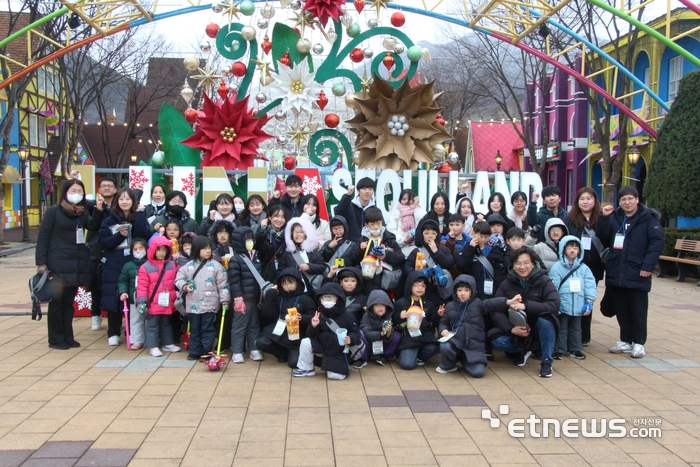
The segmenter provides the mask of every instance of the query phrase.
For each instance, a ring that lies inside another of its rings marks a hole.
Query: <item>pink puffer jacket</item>
[[[148,260],[140,267],[137,280],[137,291],[136,306],[147,303],[148,307],[148,314],[172,314],[175,310],[174,305],[176,294],[175,282],[177,271],[177,266],[172,260],[172,248],[171,241],[162,236],[156,236],[151,239],[148,249],[147,256]],[[165,246],[168,251],[165,260],[156,260],[155,255],[156,249],[160,246]],[[158,305],[160,293],[169,293],[168,306],[164,306]],[[156,284],[164,267],[165,272],[152,301],[148,303],[155,290]]]

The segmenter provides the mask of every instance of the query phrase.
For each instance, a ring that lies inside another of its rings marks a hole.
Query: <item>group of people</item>
[[[510,213],[503,194],[492,193],[486,213],[479,213],[462,190],[453,204],[441,191],[433,196],[426,212],[412,190],[403,190],[389,220],[375,204],[375,182],[367,177],[348,187],[328,222],[318,216],[319,200],[312,194],[302,195],[302,179],[292,174],[285,181],[286,192],[266,200],[255,194],[246,199],[219,194],[199,225],[188,212],[186,195],[159,185],[152,187],[150,204],[140,205],[141,191],[118,187],[111,177],[102,177],[96,201],[86,201],[83,183],[74,179],[64,182],[60,203],[49,208],[42,222],[36,253],[38,271],[51,271],[53,297],[48,309],[49,346],[60,350],[79,346],[72,332],[73,300],[78,285],[89,285],[93,295],[93,330],[101,330],[101,310],[107,311],[109,345],[120,345],[123,310],[127,308],[132,349],[147,348],[154,357],[181,350],[177,343],[185,336],[189,359],[198,359],[217,348],[232,353],[232,362],[261,361],[266,353],[289,365],[296,377],[312,376],[319,365],[330,379],[342,379],[372,361],[384,366],[391,358],[408,371],[439,354],[438,374],[456,371],[460,365],[471,377],[483,377],[494,349],[501,351],[516,365],[523,366],[533,353],[540,359],[540,377],[551,377],[553,359],[586,357],[582,350],[591,341],[591,318],[598,284],[607,270],[605,303],[617,316],[621,339],[610,351],[641,357],[645,354],[647,299],[653,269],[663,246],[663,233],[654,212],[642,205],[634,187],[623,187],[618,194],[620,208],[600,207],[595,190],[582,187],[568,212],[561,207],[561,191],[552,185],[542,189],[543,206],[537,210],[539,194],[513,193]]]

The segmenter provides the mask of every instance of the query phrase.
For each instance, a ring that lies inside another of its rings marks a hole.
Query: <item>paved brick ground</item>
[[[181,353],[155,360],[144,352],[108,347],[105,331],[91,332],[89,319],[76,319],[74,325],[81,348],[62,352],[47,348],[45,322],[36,323],[24,316],[1,316],[5,313],[29,310],[26,280],[33,270],[33,250],[0,260],[0,408],[0,466],[182,466],[334,466],[430,465],[451,466],[520,465],[668,466],[700,464],[700,290],[692,280],[680,285],[671,279],[656,279],[651,296],[648,356],[640,361],[606,352],[617,339],[617,322],[597,316],[593,325],[593,339],[584,362],[567,358],[555,362],[553,379],[538,378],[539,362],[531,361],[522,369],[513,366],[500,354],[480,381],[461,373],[436,374],[437,357],[412,372],[401,370],[394,362],[386,368],[371,364],[344,381],[327,381],[320,370],[315,378],[292,378],[290,370],[273,359],[230,366],[223,372],[210,372]],[[505,426],[513,418],[526,418],[533,414],[541,418],[649,419],[661,422],[662,438],[535,438],[526,431],[524,438],[510,438]],[[504,422],[495,429],[481,417],[484,409]],[[507,403],[510,413],[499,416],[499,407]]]

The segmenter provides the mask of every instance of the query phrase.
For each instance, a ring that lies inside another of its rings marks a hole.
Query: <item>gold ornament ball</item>
[[[264,3],[266,4],[260,9],[261,16],[266,19],[269,19],[275,16],[275,8],[272,4],[268,3]]]
[[[251,41],[255,39],[256,33],[255,29],[251,26],[244,26],[241,31],[241,36],[244,40],[249,41]]]
[[[310,52],[312,45],[310,41],[308,39],[304,38],[300,38],[297,42],[296,47],[299,53],[306,54]]]
[[[354,151],[352,157],[352,161],[354,165],[358,165],[360,162],[360,152],[358,151]]]
[[[200,64],[199,58],[197,56],[193,55],[188,55],[184,58],[183,63],[187,71],[196,71],[198,68]]]

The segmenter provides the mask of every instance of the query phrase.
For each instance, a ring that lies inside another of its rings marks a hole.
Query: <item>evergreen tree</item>
[[[644,195],[648,204],[661,211],[666,218],[679,216],[692,217],[700,217],[700,113],[700,71],[695,71],[684,76],[680,82],[678,93],[670,110],[658,134],[658,139],[648,171],[649,175],[644,187]]]

